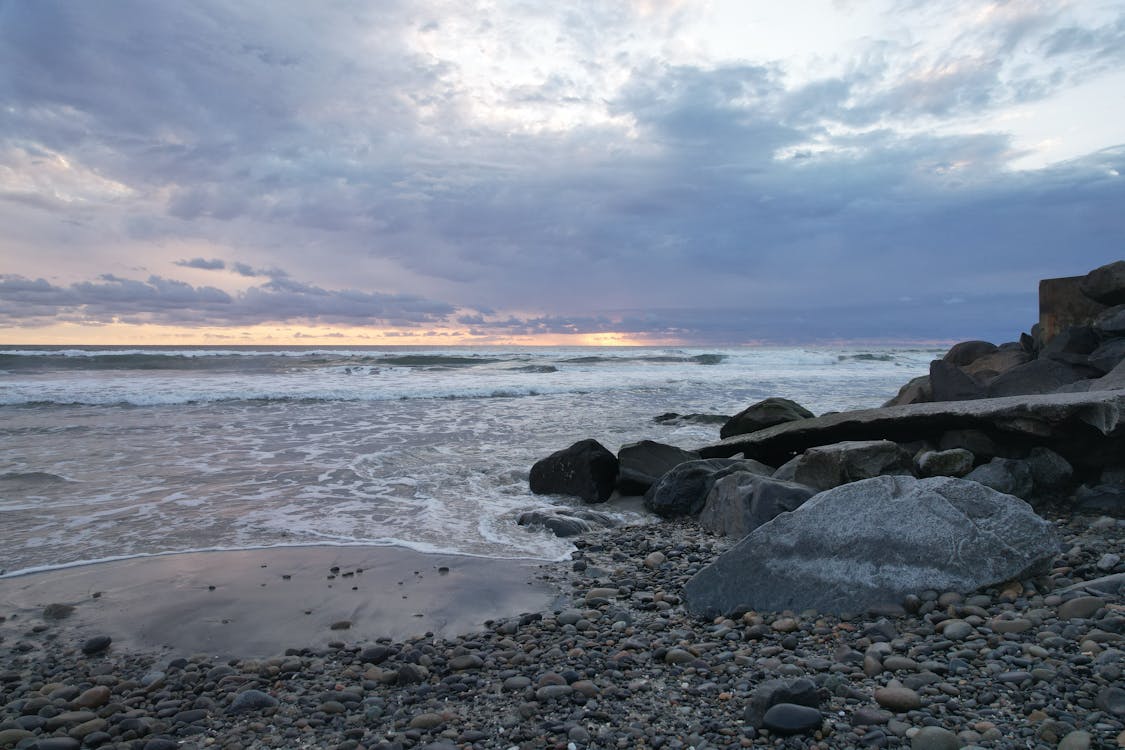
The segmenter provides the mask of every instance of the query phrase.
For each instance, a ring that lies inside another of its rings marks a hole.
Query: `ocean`
[[[0,346],[0,571],[6,576],[99,561],[176,552],[300,545],[401,545],[416,549],[498,558],[564,559],[572,543],[516,524],[519,513],[573,500],[531,495],[526,481],[533,462],[582,438],[595,438],[612,451],[644,438],[689,448],[717,441],[719,425],[655,420],[662,413],[731,415],[769,395],[792,398],[816,413],[879,406],[944,351],[930,348],[770,347],[723,349],[342,347],[338,348],[190,347],[110,348]],[[645,522],[644,513],[611,504],[598,507],[625,522]]]

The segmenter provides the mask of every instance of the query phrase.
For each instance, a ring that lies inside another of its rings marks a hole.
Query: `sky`
[[[1014,340],[1036,321],[1039,279],[1079,275],[1125,254],[1125,0],[792,0],[782,3],[753,0],[436,0],[347,2],[112,0],[102,3],[0,0],[0,344],[634,344],[700,346],[776,343]]]

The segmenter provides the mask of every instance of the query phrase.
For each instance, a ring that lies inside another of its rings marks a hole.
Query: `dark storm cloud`
[[[142,281],[106,274],[93,281],[57,286],[43,280],[10,275],[0,276],[0,322],[10,325],[35,325],[50,321],[101,323],[116,321],[138,323],[233,325],[252,325],[260,323],[292,323],[375,324],[413,327],[443,320],[455,311],[450,306],[413,296],[368,293],[354,290],[328,290],[278,277],[234,296],[214,287],[196,287],[180,281],[154,276]]]
[[[1123,63],[1125,16],[1083,27],[1046,5],[1022,13],[1011,3],[932,54],[904,42],[869,39],[843,72],[798,81],[782,60],[683,65],[623,50],[610,61],[597,56],[648,23],[676,26],[672,14],[637,20],[625,4],[577,3],[563,15],[545,5],[481,14],[481,38],[499,24],[556,17],[576,52],[573,68],[545,71],[537,83],[490,81],[488,92],[516,115],[495,114],[462,79],[458,63],[409,42],[447,31],[447,11],[425,2],[343,3],[53,3],[0,4],[0,164],[44,163],[60,155],[92,174],[128,187],[135,197],[89,198],[75,176],[74,198],[0,185],[6,224],[42,210],[62,214],[103,241],[198,240],[229,249],[224,258],[168,261],[259,280],[238,296],[155,276],[143,282],[113,276],[71,286],[7,276],[0,286],[0,315],[11,324],[129,316],[171,323],[243,324],[266,321],[450,323],[455,309],[521,311],[517,317],[469,316],[459,322],[483,333],[626,332],[720,340],[871,335],[941,337],[1014,334],[1033,323],[1035,282],[1041,277],[1076,274],[1120,256],[1125,234],[1122,151],[1113,149],[1033,172],[1010,168],[1022,154],[1004,131],[936,127],[960,117],[986,118],[1013,104],[1033,102]],[[567,127],[524,127],[519,118],[582,105],[604,114]],[[621,66],[623,84],[602,100],[591,80],[608,62]],[[899,11],[953,17],[973,3],[900,3]]]

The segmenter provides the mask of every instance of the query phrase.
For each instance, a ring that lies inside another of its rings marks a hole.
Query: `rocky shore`
[[[139,648],[66,626],[66,603],[0,621],[0,747],[45,750],[215,748],[460,748],[856,748],[1125,748],[1125,602],[1125,380],[1125,261],[1061,285],[1076,295],[1093,295],[1070,317],[1047,316],[1034,334],[1010,345],[961,343],[884,409],[818,416],[780,397],[754,405],[724,425],[719,442],[693,451],[649,442],[625,446],[615,455],[588,439],[539,461],[529,473],[531,491],[601,503],[639,497],[662,522],[598,531],[608,515],[574,506],[549,506],[520,520],[539,532],[577,537],[570,564],[540,565],[530,583],[557,587],[558,607],[516,615],[497,610],[481,629],[462,635],[428,632],[407,638],[371,638],[340,623],[327,624],[329,640],[299,643],[273,657],[229,659]]]
[[[346,631],[321,649],[296,646],[272,658],[227,660],[121,650],[107,638],[73,639],[47,611],[18,625],[23,630],[0,644],[0,746],[49,750],[88,747],[152,750],[179,748],[613,748],[870,747],[1107,748],[1125,745],[1125,709],[1120,642],[1125,613],[1117,594],[1125,522],[1107,517],[1055,518],[1064,550],[1046,576],[971,593],[919,590],[904,614],[826,615],[814,612],[747,612],[734,618],[701,619],[686,613],[681,596],[684,583],[732,543],[684,520],[598,532],[580,539],[571,565],[544,565],[539,574],[568,594],[570,606],[487,622],[486,628],[462,636],[352,642]]]

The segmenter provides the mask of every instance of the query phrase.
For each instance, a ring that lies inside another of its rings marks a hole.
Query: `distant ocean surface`
[[[317,544],[388,545],[499,558],[561,559],[572,549],[569,542],[515,524],[520,512],[568,500],[531,496],[526,483],[533,462],[581,438],[593,437],[611,450],[645,438],[690,448],[718,440],[718,424],[658,424],[653,418],[666,412],[732,414],[769,395],[790,397],[816,413],[879,406],[943,351],[924,348],[759,348],[713,349],[563,348],[76,348],[0,346],[0,569],[9,575],[94,561],[181,551]],[[622,520],[640,520],[621,510]]]

